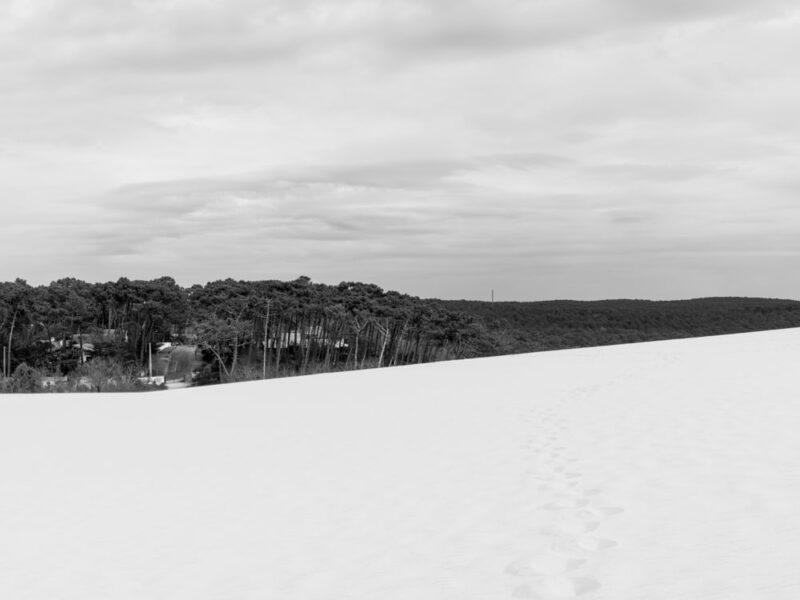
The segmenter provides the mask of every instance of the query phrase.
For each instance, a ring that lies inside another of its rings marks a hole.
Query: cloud
[[[195,73],[245,68],[310,58],[326,61],[326,57],[363,61],[391,59],[392,63],[425,62],[438,57],[483,56],[576,42],[580,38],[606,36],[643,27],[662,28],[733,17],[764,18],[783,14],[793,3],[783,0],[770,0],[756,4],[742,0],[697,0],[666,3],[657,1],[609,0],[600,3],[588,0],[520,2],[513,0],[440,0],[434,3],[417,0],[389,0],[379,3],[356,0],[342,0],[335,7],[321,1],[241,0],[94,2],[90,0],[56,0],[32,9],[13,2],[7,5],[3,15],[8,49],[33,38],[37,43],[26,43],[27,53],[6,54],[14,64],[45,68],[50,77],[61,72],[70,77],[100,69],[132,75],[177,74],[183,79]]]
[[[672,165],[619,165],[598,167],[546,156],[478,156],[455,161],[380,163],[355,166],[316,165],[307,171],[293,170],[150,183],[124,187],[82,204],[82,214],[98,216],[82,229],[90,241],[88,255],[101,255],[106,248],[122,249],[109,253],[151,255],[168,246],[176,257],[190,253],[210,261],[219,260],[207,249],[228,246],[225,256],[237,256],[236,247],[258,256],[287,257],[298,243],[320,260],[357,261],[362,255],[412,257],[435,261],[480,255],[487,260],[541,258],[562,253],[587,256],[591,254],[663,253],[666,246],[698,250],[709,240],[739,239],[753,221],[748,214],[753,204],[744,196],[732,196],[723,205],[693,196],[677,198],[672,188],[705,176],[718,188],[731,173],[689,169]],[[766,220],[753,240],[779,228],[779,222]],[[575,177],[573,194],[563,194],[564,180]],[[643,199],[636,182],[643,179],[651,186]]]
[[[601,293],[619,286],[613,295],[665,293],[648,269],[674,261],[663,273],[731,271],[732,256],[748,255],[741,280],[763,283],[769,256],[790,263],[797,246],[788,232],[800,223],[795,204],[800,66],[790,58],[800,53],[800,19],[789,2],[582,0],[440,0],[344,0],[335,4],[312,0],[132,0],[104,2],[54,0],[47,3],[7,2],[0,6],[0,156],[5,170],[0,193],[16,202],[4,208],[0,248],[6,256],[27,249],[13,268],[38,273],[77,274],[90,279],[174,273],[183,282],[218,276],[311,276],[374,279],[385,286],[441,295],[465,294],[498,279],[523,297]],[[774,289],[794,290],[782,279],[773,279]],[[677,279],[673,289],[691,291]]]

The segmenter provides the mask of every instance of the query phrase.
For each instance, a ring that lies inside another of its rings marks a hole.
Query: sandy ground
[[[0,402],[0,598],[27,599],[415,599],[581,598],[618,600],[747,599],[794,600],[800,596],[800,574],[795,564],[800,551],[800,393],[794,367],[800,357],[800,330],[784,331],[546,353],[170,391],[158,394],[1,396]]]

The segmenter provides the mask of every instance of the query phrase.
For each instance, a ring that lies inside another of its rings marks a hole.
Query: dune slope
[[[800,574],[794,565],[800,550],[800,394],[794,367],[800,360],[800,329],[524,355],[136,395],[0,396],[0,597],[19,599],[416,599],[586,598],[668,600],[707,598],[793,600],[800,595]]]

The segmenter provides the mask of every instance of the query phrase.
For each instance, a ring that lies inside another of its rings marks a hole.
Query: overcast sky
[[[0,281],[21,277],[35,284],[70,275],[92,281],[173,275],[182,285],[222,278],[293,279],[302,274],[322,282],[361,280],[421,296],[488,299],[492,288],[499,299],[639,297],[672,298],[723,295],[800,297],[800,7],[792,0],[77,0],[5,0],[0,3]]]

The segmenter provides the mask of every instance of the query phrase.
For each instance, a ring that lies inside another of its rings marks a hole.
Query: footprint
[[[555,541],[551,546],[551,551],[560,555],[566,556],[571,558],[590,555],[596,552],[607,550],[619,545],[614,540],[602,538],[597,538],[586,536],[582,536],[576,539],[567,539]]]
[[[506,573],[517,576],[551,576],[560,575],[580,568],[587,560],[580,558],[575,558],[563,557],[547,553],[543,553],[517,560],[509,564],[506,569]]]
[[[512,593],[512,597],[517,598],[526,598],[530,599],[541,598],[541,596],[536,593],[531,585],[526,584],[517,587]]]
[[[583,520],[592,520],[598,518],[600,515],[595,510],[591,509],[584,509],[586,510],[581,510],[575,513],[576,518]]]
[[[589,578],[573,578],[561,576],[546,578],[543,584],[543,590],[549,594],[557,598],[574,598],[596,590],[601,587],[597,580]]]
[[[596,521],[592,521],[570,520],[571,521],[562,522],[557,526],[560,532],[570,535],[577,535],[587,533],[594,531],[599,527],[600,523]]]
[[[591,532],[597,529],[600,525],[595,521],[589,521],[571,520],[551,525],[544,526],[539,530],[541,534],[552,536],[575,536]]]
[[[578,482],[573,482],[556,479],[554,476],[546,480],[550,486],[559,496],[564,497],[568,494],[571,497],[578,493],[574,488],[578,485]]]
[[[554,598],[575,598],[590,592],[597,590],[601,587],[599,582],[590,578],[564,578],[553,578],[540,583],[522,585],[516,588],[512,594],[513,598],[527,598],[531,599]]]
[[[579,518],[584,519],[595,519],[604,516],[613,516],[624,512],[624,509],[617,507],[602,507],[598,508],[588,508],[580,511],[575,515]]]
[[[610,539],[586,537],[576,541],[576,545],[584,550],[592,552],[609,549],[619,545],[616,541]]]
[[[589,500],[575,499],[573,500],[563,500],[551,502],[544,504],[540,508],[551,511],[555,510],[574,509],[581,508],[589,504]]]
[[[597,509],[600,513],[607,516],[611,516],[619,514],[625,511],[624,509],[619,507],[603,507],[598,509]]]

